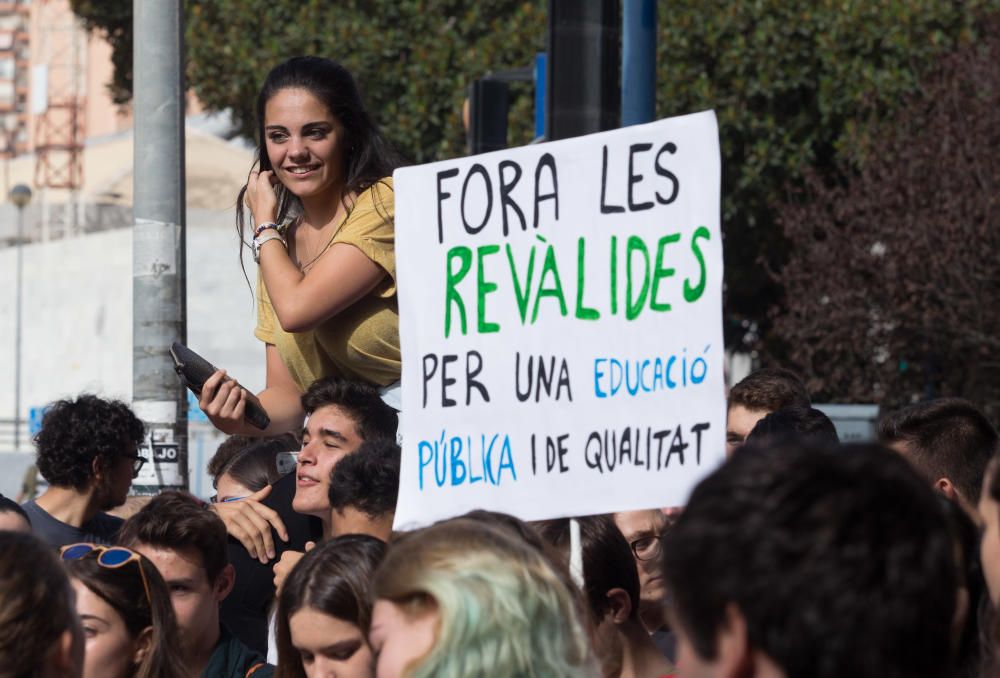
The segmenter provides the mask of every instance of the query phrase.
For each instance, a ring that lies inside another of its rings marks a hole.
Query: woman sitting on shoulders
[[[356,82],[346,68],[320,57],[294,57],[269,73],[257,100],[259,131],[258,168],[252,172],[239,198],[251,211],[253,227],[245,226],[242,208],[236,211],[241,240],[253,236],[252,248],[259,267],[257,290],[258,322],[255,334],[266,345],[266,388],[257,396],[272,421],[266,432],[253,429],[242,420],[249,394],[220,369],[202,388],[200,405],[218,429],[230,434],[271,435],[300,429],[304,414],[299,400],[302,392],[317,378],[334,375],[391,388],[399,384],[400,358],[395,272],[393,192],[391,174],[402,162],[364,108]]]

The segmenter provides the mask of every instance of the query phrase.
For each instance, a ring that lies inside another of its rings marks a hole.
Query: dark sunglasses
[[[115,546],[111,547],[89,543],[78,543],[61,547],[60,552],[62,560],[67,561],[79,560],[91,553],[97,553],[97,563],[101,566],[108,569],[118,569],[130,563],[135,562],[142,580],[148,603],[152,606],[148,583],[145,573],[141,565],[141,556],[127,548]]]

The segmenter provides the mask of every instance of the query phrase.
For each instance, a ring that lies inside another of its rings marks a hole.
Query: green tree
[[[113,48],[112,59],[114,70],[112,80],[106,85],[114,103],[125,104],[130,101],[132,93],[132,64],[133,46],[132,39],[133,11],[132,2],[109,2],[105,0],[70,0],[71,7],[75,14],[80,17],[89,31],[99,33],[106,38]]]
[[[996,0],[913,0],[888,2],[815,0],[670,0],[659,4],[658,115],[663,117],[712,108],[718,113],[723,157],[723,223],[726,267],[727,345],[762,346],[759,337],[768,335],[767,309],[782,299],[782,287],[769,272],[779,270],[788,257],[788,244],[775,222],[775,210],[801,182],[803,169],[831,169],[849,144],[867,144],[869,123],[875,117],[892,117],[903,96],[913,92],[920,77],[942,53],[973,38],[977,11],[1000,5]]]
[[[366,99],[391,139],[414,161],[422,162],[463,153],[464,135],[460,115],[467,84],[489,71],[530,65],[536,52],[544,51],[543,3],[518,0],[495,0],[473,3],[445,0],[418,2],[375,0],[331,3],[324,0],[284,2],[253,0],[216,0],[190,4],[188,19],[189,73],[194,90],[209,109],[232,107],[244,134],[253,135],[253,100],[267,71],[284,58],[307,53],[329,56],[349,67],[362,85]],[[512,143],[525,143],[531,139],[531,97],[527,87],[516,88],[512,114]]]
[[[836,172],[809,171],[805,189],[777,211],[785,233],[793,247],[779,278],[787,292],[786,305],[775,309],[775,335],[787,345],[791,361],[806,379],[811,392],[823,399],[876,402],[891,407],[934,396],[961,396],[976,402],[996,419],[1000,414],[1000,313],[1000,259],[1000,214],[996,207],[1000,184],[1000,15],[995,16],[979,40],[946,56],[891,118],[885,118],[869,129],[870,139],[858,143],[865,155],[851,164],[845,160]]]

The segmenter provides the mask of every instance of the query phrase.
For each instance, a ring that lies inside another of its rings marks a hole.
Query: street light
[[[17,237],[16,281],[15,358],[15,407],[14,430],[14,445],[15,451],[20,451],[21,396],[21,347],[22,325],[22,275],[24,207],[31,201],[32,191],[27,185],[17,184],[9,191],[8,198],[18,208]]]

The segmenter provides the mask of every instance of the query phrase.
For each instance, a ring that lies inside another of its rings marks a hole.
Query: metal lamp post
[[[15,451],[20,451],[21,397],[21,347],[22,325],[22,289],[24,208],[31,201],[32,191],[28,186],[23,184],[17,184],[9,191],[8,198],[18,209],[16,260],[16,285],[15,352],[15,405],[14,428],[14,445]]]

